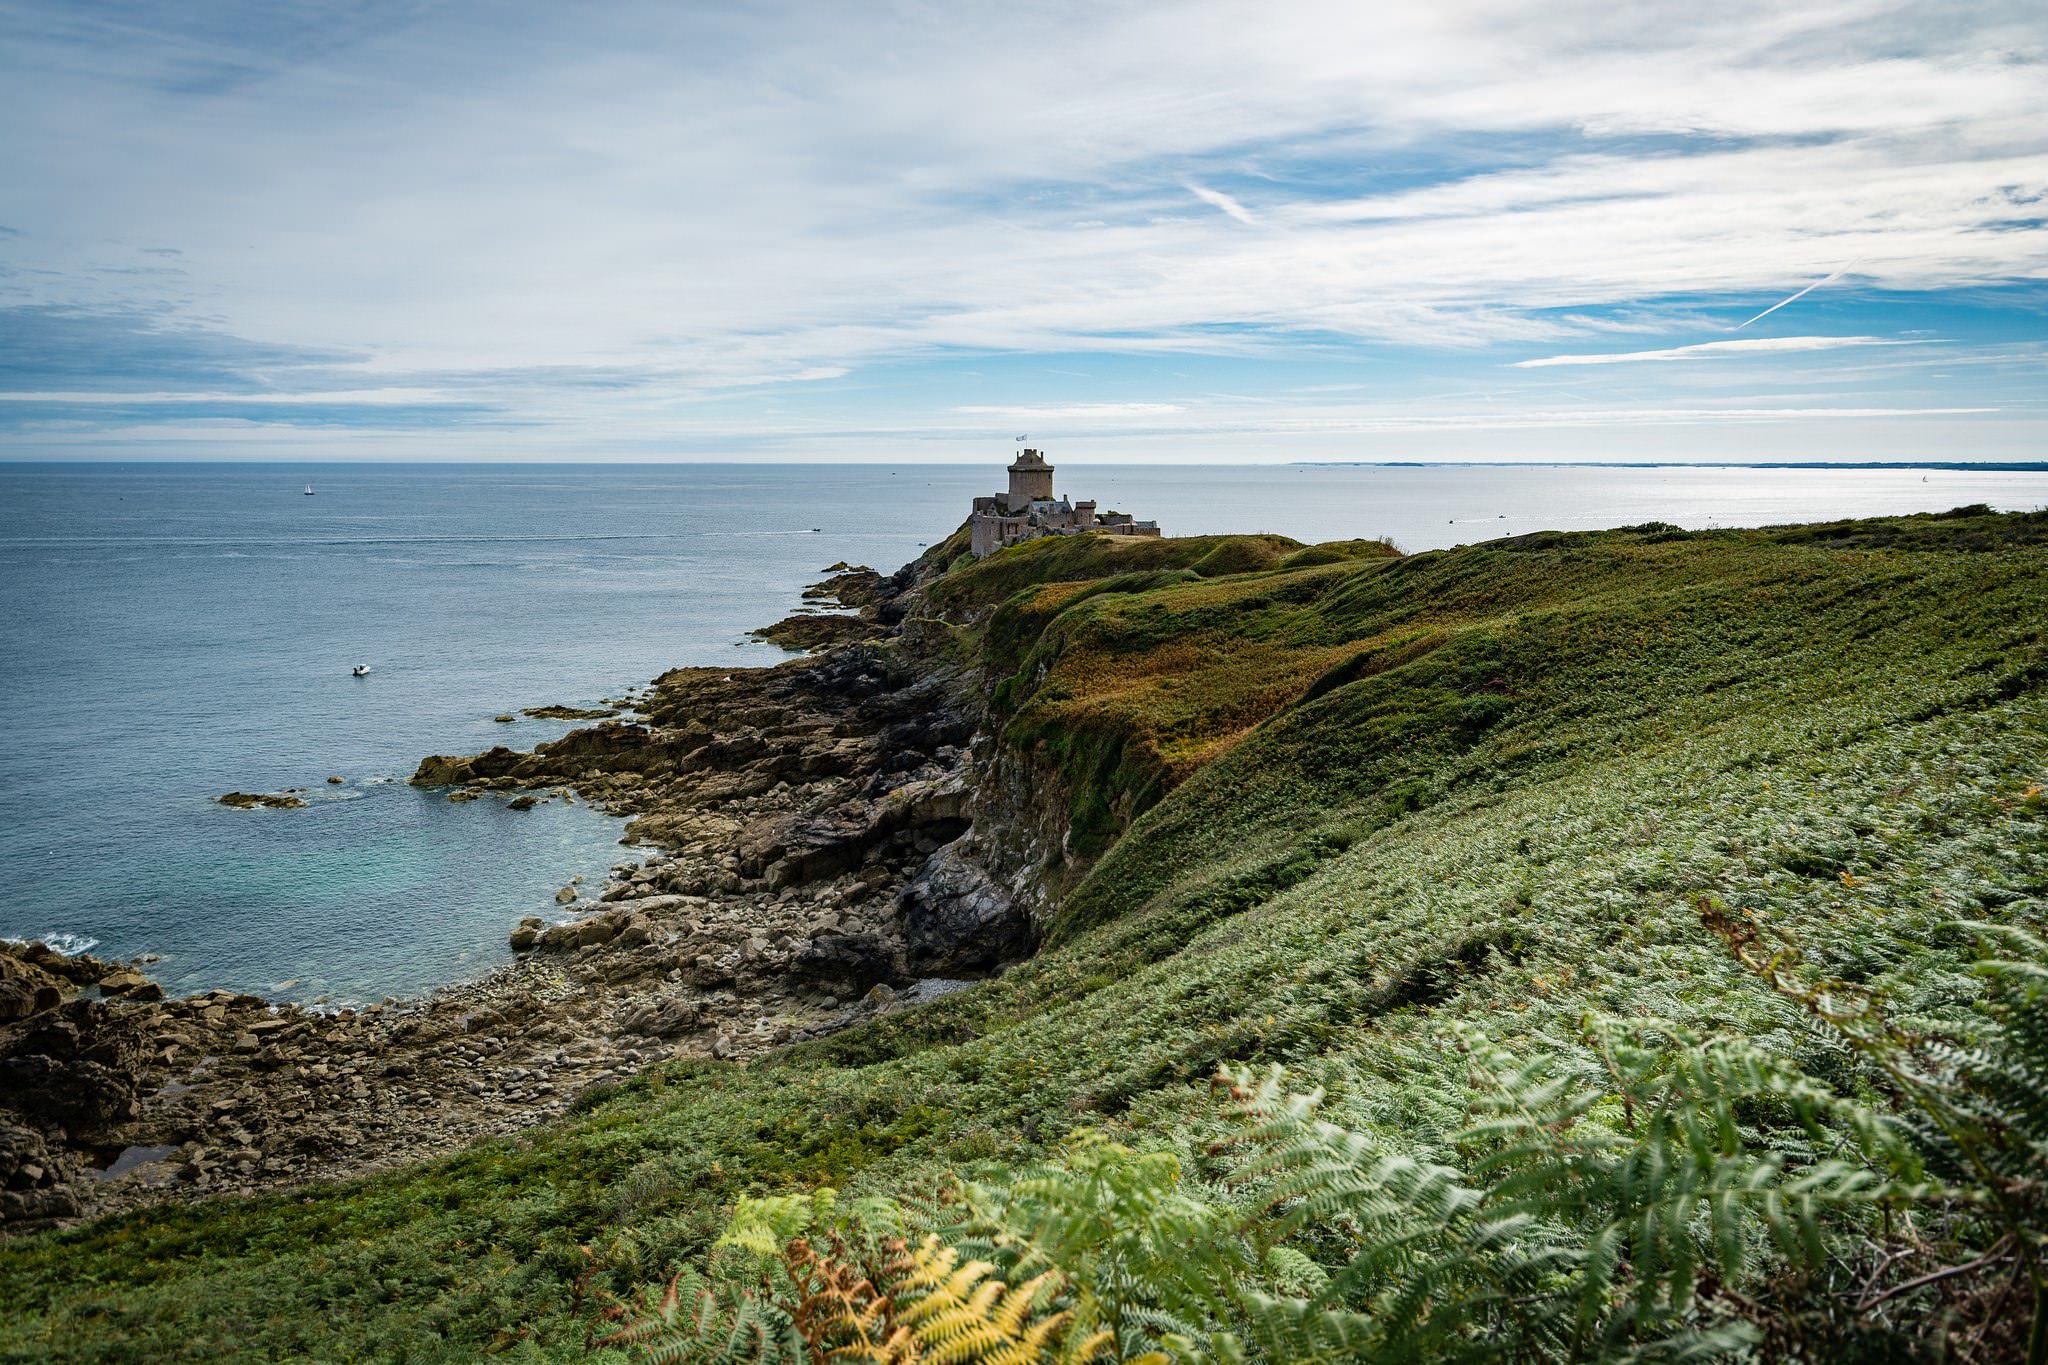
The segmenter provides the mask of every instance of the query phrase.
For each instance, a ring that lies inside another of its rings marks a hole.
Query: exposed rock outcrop
[[[974,856],[974,835],[969,833],[935,852],[898,894],[897,902],[904,926],[908,967],[917,975],[954,975],[964,972],[984,972],[1027,955],[1033,946],[1030,916]]]
[[[288,809],[303,808],[307,803],[295,793],[249,793],[236,791],[224,794],[217,798],[218,803],[239,809],[266,808]]]
[[[18,948],[0,943],[0,1023],[9,1022],[55,1008],[74,985],[80,984],[66,968],[71,962],[91,959],[67,959],[39,943]]]
[[[789,616],[773,625],[750,632],[757,637],[791,651],[812,651],[880,636],[883,629],[875,623],[852,614],[817,612]]]

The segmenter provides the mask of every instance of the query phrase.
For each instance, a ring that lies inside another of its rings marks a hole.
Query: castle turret
[[[1013,513],[1023,511],[1035,500],[1052,500],[1054,467],[1045,462],[1038,450],[1026,447],[1009,468],[1009,488],[1006,501],[1008,509]]]

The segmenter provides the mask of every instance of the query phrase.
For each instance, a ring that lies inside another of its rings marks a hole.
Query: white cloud
[[[468,401],[465,397],[442,391],[396,387],[365,390],[313,390],[291,393],[255,393],[188,391],[0,391],[0,402],[82,405],[105,403],[160,405],[203,405],[224,404],[283,407],[308,404],[374,406],[457,405]]]
[[[531,4],[308,8],[250,27],[213,2],[136,9],[119,22],[57,3],[0,2],[0,155],[7,227],[0,302],[123,303],[275,343],[371,353],[347,383],[432,389],[443,372],[621,373],[621,388],[582,393],[507,379],[491,396],[538,422],[583,428],[599,412],[667,431],[675,408],[759,387],[762,404],[847,386],[800,385],[914,357],[966,351],[1297,355],[1329,338],[1405,347],[1558,346],[1615,329],[1667,337],[1717,297],[1768,303],[1858,256],[1857,282],[1895,294],[1979,288],[2048,278],[2048,236],[2038,228],[2048,163],[2038,135],[2044,29],[2034,0],[1935,11],[1898,0],[1556,3],[1360,4],[1312,0],[1259,12],[1225,0],[950,6],[927,14],[797,0],[737,10],[618,0],[568,8]],[[1015,404],[993,389],[972,416],[1136,422],[1164,404]],[[980,396],[900,387],[897,419]],[[121,275],[146,247],[179,250],[174,275]],[[1212,185],[1252,174],[1260,183],[1257,212]],[[858,426],[861,413],[816,416],[804,430]]]
[[[1569,354],[1512,362],[1511,368],[1527,369],[1560,366],[1598,365],[1650,361],[1674,361],[1760,353],[1807,352],[1856,347],[1926,344],[1866,336],[1806,336],[1802,337],[1758,338],[1718,341],[1669,348],[1622,353]]]
[[[963,415],[1000,417],[1022,420],[1093,420],[1135,417],[1150,417],[1181,413],[1186,410],[1180,405],[1164,403],[1126,402],[1122,403],[1080,403],[1060,405],[1033,405],[1017,406],[975,405],[955,406],[950,411]]]
[[[1236,221],[1249,225],[1256,225],[1259,221],[1240,201],[1225,193],[1192,181],[1188,181],[1183,183],[1188,191],[1204,202],[1209,204]]]

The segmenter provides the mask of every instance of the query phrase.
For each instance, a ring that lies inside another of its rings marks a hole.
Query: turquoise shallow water
[[[567,730],[563,723],[494,724],[495,712],[618,695],[678,663],[765,663],[783,656],[744,633],[785,613],[823,567],[839,559],[896,564],[915,554],[938,500],[873,529],[846,515],[870,479],[738,469],[558,470],[409,467],[0,467],[0,630],[12,737],[0,758],[0,936],[48,937],[110,955],[161,953],[155,972],[173,988],[222,986],[302,999],[358,999],[416,992],[505,960],[504,935],[520,914],[551,911],[553,891],[576,872],[594,878],[619,857],[620,823],[560,802],[512,813],[496,798],[458,805],[403,784],[422,754],[534,743]],[[307,810],[232,810],[213,802],[221,792],[309,788]]]
[[[957,525],[971,495],[1002,487],[999,461],[983,467],[761,466],[560,467],[219,465],[0,466],[0,671],[10,735],[0,750],[0,937],[45,937],[113,956],[160,953],[156,974],[179,990],[221,986],[301,999],[355,1000],[421,991],[505,961],[504,934],[519,915],[551,911],[553,890],[577,872],[593,878],[619,857],[619,825],[577,804],[511,813],[495,798],[458,805],[403,785],[421,755],[536,743],[566,725],[491,722],[495,712],[616,695],[677,664],[766,663],[782,656],[744,634],[785,614],[824,567],[840,559],[890,570]],[[2048,505],[2048,473],[1517,468],[1121,468],[1062,463],[1060,488],[1160,520],[1171,534],[1271,529],[1309,540],[1388,533],[1412,551],[1542,528],[1576,529],[1660,519],[1698,527],[1938,509],[1979,500],[2010,508]],[[305,811],[230,811],[211,800],[221,792],[310,787]]]

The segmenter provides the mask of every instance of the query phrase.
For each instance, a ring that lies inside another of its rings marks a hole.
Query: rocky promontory
[[[825,570],[829,577],[803,591],[804,608],[778,622],[751,632],[754,636],[793,652],[814,652],[845,644],[884,637],[888,632],[882,620],[882,607],[895,603],[900,594],[900,583],[864,566],[850,566],[842,561]]]
[[[528,804],[572,792],[628,819],[627,840],[648,850],[598,886],[564,885],[553,913],[508,924],[513,964],[425,999],[322,1012],[221,991],[172,1001],[137,968],[20,944],[0,949],[0,1227],[17,1231],[182,1195],[271,1188],[408,1161],[558,1116],[581,1094],[671,1056],[740,1059],[944,994],[1031,951],[1032,924],[1012,893],[977,861],[973,828],[975,744],[985,710],[980,680],[951,654],[904,626],[926,568],[913,566],[893,578],[842,568],[812,595],[857,608],[863,639],[765,669],[677,669],[659,678],[631,718],[610,717],[534,748],[425,758],[412,780],[462,799],[500,791]]]

